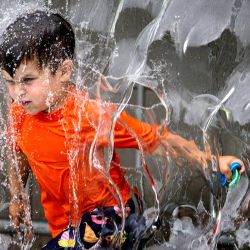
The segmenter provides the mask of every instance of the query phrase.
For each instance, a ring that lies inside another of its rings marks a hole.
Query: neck
[[[51,104],[49,106],[46,110],[42,111],[45,113],[52,113],[60,109],[64,106],[68,93],[68,88],[66,89],[62,92],[60,96],[58,96],[57,100],[56,100]]]

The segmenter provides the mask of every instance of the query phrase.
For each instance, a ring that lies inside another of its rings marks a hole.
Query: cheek
[[[48,89],[45,84],[41,83],[42,84],[37,84],[31,85],[26,87],[26,91],[28,94],[28,95],[38,98],[46,96]]]
[[[7,87],[8,91],[9,94],[12,99],[15,99],[15,94],[14,87],[13,86],[9,86]]]

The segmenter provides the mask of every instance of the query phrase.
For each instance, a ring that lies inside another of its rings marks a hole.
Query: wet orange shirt
[[[114,148],[138,148],[138,140],[141,147],[148,152],[152,152],[160,143],[157,128],[141,122],[124,112],[121,113],[119,120],[115,123],[114,132],[114,137],[110,133],[112,126],[112,120],[115,110],[114,106],[89,99],[88,95],[84,92],[77,93],[73,87],[70,92],[63,108],[51,114],[41,113],[34,115],[28,115],[20,106],[13,104],[10,110],[11,124],[14,129],[14,138],[17,150],[21,149],[23,153],[27,156],[31,169],[36,177],[41,190],[41,202],[53,237],[62,231],[69,224],[70,210],[73,215],[73,220],[78,220],[80,215],[90,211],[97,207],[117,205],[116,198],[121,195],[124,204],[130,197],[130,191],[129,186],[124,177],[124,170],[119,167],[119,157],[114,151],[109,172],[105,166],[103,152],[110,144],[110,138],[114,138],[114,144]],[[110,176],[113,182],[112,186],[108,176]],[[135,139],[135,134],[138,139]]]

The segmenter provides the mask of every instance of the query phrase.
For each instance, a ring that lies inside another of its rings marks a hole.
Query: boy
[[[69,23],[58,14],[36,11],[18,19],[7,28],[0,49],[2,75],[7,84],[8,91],[13,102],[10,106],[9,116],[10,146],[9,144],[10,184],[11,200],[9,209],[11,218],[18,231],[20,221],[27,222],[22,216],[27,208],[27,202],[22,190],[27,180],[30,168],[36,177],[41,190],[41,200],[44,210],[53,238],[43,249],[62,249],[67,246],[71,249],[77,249],[82,246],[89,248],[97,244],[104,247],[113,246],[119,236],[119,232],[125,225],[125,234],[126,238],[123,244],[123,249],[130,249],[135,238],[144,229],[144,220],[136,215],[130,188],[124,177],[124,172],[119,165],[119,158],[114,150],[110,166],[106,166],[104,152],[110,145],[109,134],[112,118],[116,110],[116,106],[90,99],[86,91],[80,91],[70,84],[70,79],[74,68],[73,62],[75,43],[74,33]],[[184,157],[191,164],[206,166],[210,159],[210,154],[200,151],[194,143],[165,130],[160,136],[157,128],[141,122],[122,112],[114,127],[114,148],[141,148],[152,155],[165,155],[166,151],[161,142],[165,141],[168,150],[173,158]],[[232,156],[220,156],[219,161],[220,169],[229,180],[232,176],[228,166],[234,161],[241,162],[241,174],[244,170],[243,162]],[[133,135],[137,136],[140,143],[135,139]],[[79,224],[79,230],[75,229]]]

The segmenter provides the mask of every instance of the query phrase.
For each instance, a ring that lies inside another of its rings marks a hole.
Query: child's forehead
[[[40,71],[39,67],[38,66],[38,61],[36,59],[32,59],[26,60],[26,59],[22,61],[21,61],[20,65],[16,68],[14,72],[14,77],[17,74],[23,73],[27,73],[29,72],[31,73],[35,71]]]
[[[42,67],[41,69],[38,65],[38,60],[35,58],[31,58],[33,59],[26,59],[22,60],[20,64],[14,71],[13,78],[18,77],[22,77],[28,75],[37,74],[43,72],[45,69]],[[7,72],[3,69],[1,74],[4,76],[8,76],[9,73]]]
[[[17,69],[17,70],[21,68],[28,68],[26,67],[30,68],[34,68],[36,69],[40,68],[38,66],[38,60],[36,58],[33,58],[29,59],[23,59],[20,64],[18,68]]]

